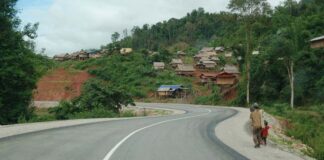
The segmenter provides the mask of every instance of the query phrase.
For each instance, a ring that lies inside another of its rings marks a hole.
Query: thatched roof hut
[[[154,62],[153,65],[154,69],[157,70],[163,70],[165,67],[165,63],[163,62]]]
[[[178,75],[189,76],[194,76],[195,69],[194,68],[192,65],[179,65],[177,69],[176,68],[176,72]]]
[[[234,65],[225,65],[223,69],[224,72],[235,74],[240,74],[238,67]]]

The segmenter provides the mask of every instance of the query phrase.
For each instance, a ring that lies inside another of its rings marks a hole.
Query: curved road
[[[110,121],[70,127],[48,130],[26,134],[0,139],[0,160],[207,160],[248,159],[223,144],[215,135],[214,128],[220,122],[236,114],[236,111],[229,109],[194,107],[187,105],[182,105],[170,104],[166,105],[158,104],[140,104],[140,106],[186,110],[185,114],[156,117],[139,118],[123,120]]]

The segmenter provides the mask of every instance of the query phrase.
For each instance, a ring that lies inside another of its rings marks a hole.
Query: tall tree
[[[228,7],[230,9],[234,12],[238,12],[241,17],[245,26],[246,40],[246,53],[245,57],[246,73],[246,102],[248,106],[250,102],[250,69],[251,65],[250,61],[251,57],[251,54],[254,48],[253,43],[253,38],[254,40],[252,26],[257,21],[260,16],[267,15],[271,11],[269,3],[265,0],[231,0]]]
[[[32,97],[32,90],[34,89],[37,76],[32,61],[30,57],[33,57],[33,52],[30,48],[30,43],[24,40],[24,36],[32,39],[37,37],[35,33],[38,25],[27,25],[24,31],[19,31],[18,29],[20,20],[16,16],[17,11],[14,8],[17,0],[2,0],[0,3],[0,64],[0,124],[8,124],[17,122],[20,116],[27,117],[29,112],[28,108]]]
[[[113,43],[117,42],[120,37],[120,34],[118,32],[114,32],[111,36],[111,39]]]

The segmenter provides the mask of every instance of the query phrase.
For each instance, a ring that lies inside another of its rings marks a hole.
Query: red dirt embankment
[[[51,101],[70,100],[74,98],[79,96],[81,93],[82,86],[84,82],[91,78],[91,75],[88,74],[87,71],[75,71],[71,72],[64,69],[57,69],[44,76],[39,80],[37,84],[37,88],[34,93],[34,100],[37,101]]]

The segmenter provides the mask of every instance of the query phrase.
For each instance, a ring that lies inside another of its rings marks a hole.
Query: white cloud
[[[38,31],[39,36],[36,41],[38,49],[43,48],[47,48],[47,53],[51,56],[58,53],[72,52],[82,49],[93,48],[97,48],[101,45],[110,42],[110,35],[116,31],[120,32],[126,28],[131,29],[134,25],[141,26],[146,23],[151,24],[172,18],[180,18],[184,16],[189,12],[202,6],[207,12],[215,12],[225,10],[229,1],[230,0],[145,0],[55,0],[46,7],[42,6],[40,7],[34,6],[23,9],[20,15],[24,22],[40,22],[40,27]],[[271,0],[271,5],[278,5],[281,0]]]

